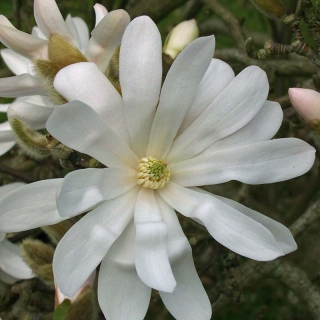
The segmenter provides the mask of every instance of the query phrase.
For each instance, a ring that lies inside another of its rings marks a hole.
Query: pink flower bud
[[[291,102],[293,106],[302,118],[308,123],[314,120],[320,120],[320,93],[314,90],[309,89],[297,88],[289,88],[289,95]]]

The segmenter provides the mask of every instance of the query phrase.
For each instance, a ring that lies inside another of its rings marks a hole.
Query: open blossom
[[[52,87],[52,82],[56,72],[66,65],[81,61],[90,61],[96,63],[103,72],[107,72],[110,60],[116,49],[119,45],[125,28],[130,20],[128,14],[122,10],[117,10],[109,13],[102,5],[96,4],[94,7],[96,15],[96,27],[92,32],[92,36],[89,40],[88,27],[82,19],[68,15],[65,22],[54,0],[34,0],[34,14],[38,26],[34,28],[31,35],[27,34],[16,29],[6,17],[0,15],[0,41],[10,48],[1,50],[1,56],[8,66],[16,76],[0,79],[0,97],[20,97],[10,105],[0,105],[0,112],[7,112],[9,118],[16,117],[24,121],[33,129],[43,129],[47,119],[52,110],[53,105],[63,103]],[[0,156],[8,151],[15,143],[15,137],[9,123],[0,124]],[[64,56],[60,62],[59,55]]]
[[[289,230],[278,222],[231,200],[213,195],[196,187],[235,180],[251,184],[271,183],[290,179],[306,173],[314,163],[315,150],[305,142],[294,138],[270,140],[278,130],[282,121],[282,111],[277,103],[267,101],[268,85],[265,73],[258,67],[248,67],[235,77],[231,68],[223,62],[212,58],[214,50],[214,37],[200,38],[191,43],[177,56],[162,86],[161,37],[155,24],[147,17],[138,17],[128,26],[123,37],[120,54],[120,81],[122,96],[94,63],[77,63],[62,69],[57,75],[54,82],[55,89],[70,103],[55,108],[46,125],[47,130],[57,139],[69,147],[95,158],[107,167],[102,169],[85,169],[72,172],[64,178],[37,182],[12,192],[0,200],[0,228],[4,231],[17,231],[58,222],[87,212],[66,234],[58,244],[53,261],[54,275],[61,292],[72,297],[102,260],[98,283],[98,297],[101,308],[108,320],[142,320],[146,314],[151,294],[151,288],[158,290],[164,303],[172,315],[179,320],[209,320],[211,316],[211,305],[195,269],[190,245],[181,228],[175,211],[204,225],[216,240],[235,252],[256,260],[271,260],[295,250],[296,244]]]
[[[289,95],[291,102],[293,106],[302,118],[308,123],[312,121],[316,120],[320,121],[320,93],[314,90],[301,88],[289,88]]]
[[[31,270],[28,266],[23,260],[20,254],[20,246],[11,242],[5,238],[6,234],[1,232],[0,233],[0,280],[7,283],[11,284],[19,280],[24,279],[29,279],[34,277],[34,276]],[[0,197],[2,197],[11,191],[17,189],[15,188],[21,187],[24,183],[17,182],[6,185],[0,187]]]

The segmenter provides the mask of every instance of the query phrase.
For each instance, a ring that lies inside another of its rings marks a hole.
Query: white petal
[[[53,108],[48,107],[28,102],[27,98],[23,97],[24,98],[19,98],[14,101],[10,106],[8,112],[8,118],[10,119],[16,117],[28,123],[28,125],[34,129],[43,129],[49,116],[53,112]]]
[[[1,209],[0,216],[0,230],[6,232],[15,232],[22,231],[42,226],[53,225],[65,219],[60,217],[56,205],[56,194],[62,183],[63,179],[53,179],[40,181],[20,187],[10,192],[5,196],[0,198],[0,205]]]
[[[59,243],[55,252],[53,263],[53,270],[56,281],[62,293],[67,296],[73,296],[82,285],[102,260],[115,240],[117,239],[132,219],[137,194],[137,190],[135,189],[125,194],[112,200],[105,202],[82,218],[69,230]]]
[[[15,75],[19,75],[21,74],[28,73],[28,64],[29,60],[22,56],[9,49],[2,49],[1,52],[1,56],[8,67]]]
[[[68,29],[70,33],[71,33],[77,44],[77,48],[81,48],[80,45],[80,40],[79,35],[76,28],[75,24],[71,15],[69,14],[68,14],[66,19],[65,22]]]
[[[134,214],[136,228],[135,251],[135,259],[137,272],[141,280],[147,285],[157,290],[168,292],[172,292],[176,286],[176,282],[173,275],[169,261],[167,249],[167,226],[162,220],[161,213],[155,197],[154,190],[146,188],[141,188],[137,201]]]
[[[178,132],[178,136],[195,120],[199,117],[199,116],[211,103],[227,86],[234,78],[234,72],[230,66],[226,63],[220,60],[216,59],[212,59],[210,64],[203,78],[200,83],[195,95],[194,99],[191,105],[186,114],[182,124]]]
[[[171,67],[167,75],[161,91],[160,100],[152,127],[148,147],[147,156],[151,156],[160,159],[165,158],[168,152],[186,113],[192,102],[198,86],[206,71],[212,59],[215,43],[214,36],[203,38],[198,38],[186,47],[177,57]]]
[[[62,69],[56,76],[54,82],[54,86],[57,91],[69,101],[78,100],[87,104],[97,112],[106,123],[129,145],[129,136],[126,123],[123,102],[122,98],[115,88],[106,77],[94,63],[83,62],[70,65]]]
[[[90,210],[100,204],[104,201],[113,199],[125,193],[137,185],[137,171],[127,168],[109,168],[107,169],[89,169],[73,171],[64,178],[63,184],[57,199],[57,207],[58,205],[60,215],[64,217],[71,217]]]
[[[9,108],[10,104],[0,104],[0,112],[7,112],[8,108]]]
[[[0,142],[0,156],[6,153],[7,152],[15,145],[15,141],[11,141],[13,142]]]
[[[192,159],[177,163],[169,167],[171,171],[171,180],[183,186],[195,186],[215,184],[221,183],[232,180],[237,180],[244,183],[253,184],[273,183],[290,179],[301,175],[309,171],[314,162],[315,156],[315,149],[302,140],[291,138],[279,139],[260,142],[247,145],[204,154],[196,157]]]
[[[190,159],[217,141],[235,132],[247,124],[259,111],[265,102],[267,97],[269,87],[267,78],[265,72],[258,67],[254,66],[250,66],[237,75],[202,114],[175,140],[167,157],[169,163]]]
[[[116,167],[127,166],[136,169],[138,165],[139,159],[132,151],[99,116],[95,111],[85,104],[79,101],[74,101],[62,106],[56,107],[54,111],[49,118],[45,128],[57,139],[66,145],[76,150],[87,154],[95,158],[108,167]]]
[[[279,246],[285,254],[287,254],[297,249],[297,245],[289,229],[280,223],[258,212],[244,206],[236,202],[229,199],[214,195],[214,196],[228,205],[242,213],[258,222],[267,228],[273,235]]]
[[[25,185],[25,183],[21,182],[16,182],[12,183],[9,184],[5,185],[4,185],[0,187],[0,198],[4,197],[5,195],[13,190],[14,190],[20,187]],[[1,242],[1,238],[0,240]]]
[[[189,242],[183,232],[175,212],[164,200],[158,196],[157,200],[159,204],[163,219],[168,228],[168,242],[167,242],[169,257],[173,273],[177,282],[177,286],[172,293],[159,292],[162,299],[166,307],[175,318],[179,320],[207,320],[211,319],[211,304],[200,280],[194,265],[191,248]]]
[[[19,54],[29,59],[37,59],[41,58],[46,60],[48,55],[47,50],[48,43],[47,41],[18,30],[13,28],[2,25],[0,25],[0,40],[5,46]]]
[[[126,28],[130,21],[130,17],[126,11],[119,9],[121,10],[115,10],[106,15],[93,30],[91,33],[91,37],[88,45],[86,49],[85,54],[89,61],[96,63],[100,69],[104,72],[107,70],[110,60],[116,49],[120,45],[121,39]]]
[[[38,26],[45,36],[49,39],[52,34],[55,34],[67,40],[72,44],[76,45],[76,42],[68,28],[63,18],[57,5],[55,0],[34,0],[34,15],[36,22]]]
[[[14,141],[15,139],[15,137],[12,129],[11,128],[10,124],[7,120],[6,122],[0,123],[0,142],[10,142],[10,143]]]
[[[34,36],[35,36],[44,40],[47,40],[46,36],[43,33],[40,29],[40,28],[36,26],[32,28],[32,33],[30,33]]]
[[[240,212],[214,197],[208,194],[182,187],[170,181],[165,188],[159,189],[159,193],[166,202],[176,210],[188,217],[199,219],[206,227],[211,235],[220,243],[236,253],[255,260],[264,261],[272,260],[284,254],[271,232],[263,225]]]
[[[143,16],[133,20],[126,30],[121,44],[120,57],[120,81],[125,108],[127,122],[133,151],[141,158],[145,156],[152,123],[159,98],[162,76],[162,50],[161,37],[158,28],[149,17]]]
[[[46,93],[43,89],[37,78],[34,77],[27,73],[21,75],[10,77],[0,79],[0,97],[16,97],[32,95],[46,95]]]
[[[97,26],[97,25],[104,17],[105,16],[108,14],[108,10],[102,5],[97,3],[93,6],[94,8],[96,20],[95,21],[95,26]]]
[[[9,19],[4,16],[5,15],[0,15],[0,25],[2,25],[13,28],[14,29],[16,29],[13,25],[9,20]]]
[[[7,284],[11,285],[18,281],[19,279],[12,277],[0,269],[0,281],[1,281]]]
[[[136,271],[134,255],[134,247],[135,231],[134,224],[131,223],[113,245],[102,262],[99,273],[98,288],[98,296],[99,304],[105,316],[109,320],[139,320],[144,319],[148,308],[151,294],[151,288],[145,285],[140,279]]]
[[[1,241],[0,250],[0,268],[5,272],[11,276],[18,279],[29,279],[34,277],[33,273],[27,264],[23,260],[20,254],[20,246],[16,245],[12,243],[7,240]]]
[[[78,17],[73,17],[72,19],[77,31],[79,44],[79,48],[82,49],[86,48],[89,42],[89,30],[87,25],[84,20]]]
[[[234,147],[242,145],[248,145],[252,143],[269,140],[276,134],[280,127],[282,122],[283,116],[283,112],[280,105],[278,103],[270,101],[266,101],[261,109],[255,117],[246,125],[239,130],[228,136],[218,141],[203,151],[202,154],[220,150]]]

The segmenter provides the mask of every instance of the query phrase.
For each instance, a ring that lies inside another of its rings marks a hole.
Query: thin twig
[[[242,30],[241,24],[240,24],[239,20],[235,17],[233,13],[231,12],[225,7],[217,0],[202,0],[203,4],[211,11],[221,18],[221,20],[225,23],[228,28],[233,39],[238,48],[243,49],[244,49],[245,39],[246,41],[245,36]]]

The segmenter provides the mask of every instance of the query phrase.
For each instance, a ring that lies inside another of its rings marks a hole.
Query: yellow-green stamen
[[[137,180],[137,184],[147,188],[158,189],[164,187],[170,178],[170,171],[167,166],[167,163],[163,160],[158,160],[154,158],[150,157],[143,157],[140,161],[138,168]]]

